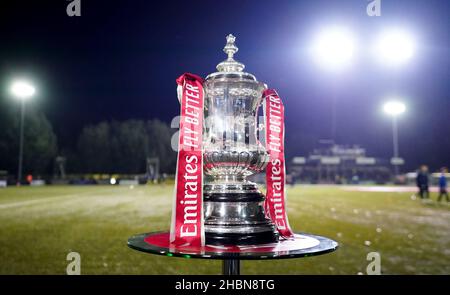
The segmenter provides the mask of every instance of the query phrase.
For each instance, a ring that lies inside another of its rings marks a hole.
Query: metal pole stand
[[[240,260],[238,259],[224,259],[222,265],[222,274],[225,275],[240,275]]]

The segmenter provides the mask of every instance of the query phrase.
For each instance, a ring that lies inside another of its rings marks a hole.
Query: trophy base
[[[205,228],[205,243],[211,245],[252,245],[272,243],[278,241],[278,234],[273,224],[269,219],[265,217],[264,206],[264,195],[260,192],[256,190],[245,192],[212,192],[207,190],[204,194]]]
[[[241,233],[221,233],[205,232],[205,241],[207,245],[254,245],[263,244],[274,243],[278,242],[278,234],[271,231],[265,231],[267,232],[239,234]]]

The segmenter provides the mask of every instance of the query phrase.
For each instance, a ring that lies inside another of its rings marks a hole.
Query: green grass
[[[61,186],[8,188],[0,190],[0,274],[65,274],[67,264],[66,255],[73,250],[81,254],[81,274],[219,274],[221,269],[220,262],[149,255],[129,249],[126,245],[127,238],[134,234],[150,231],[165,230],[169,228],[173,187],[161,185],[129,187],[109,186]],[[348,192],[338,187],[298,186],[288,189],[288,207],[291,226],[297,231],[308,232],[333,238],[341,244],[336,252],[322,256],[276,261],[243,261],[242,274],[356,274],[365,271],[367,264],[366,255],[373,251],[380,252],[382,272],[386,274],[450,274],[450,208],[447,204],[425,203],[411,198],[412,193]]]

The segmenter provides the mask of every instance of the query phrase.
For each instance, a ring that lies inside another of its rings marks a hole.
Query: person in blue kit
[[[443,167],[445,168],[441,168],[441,174],[439,178],[439,193],[438,202],[440,202],[442,197],[445,196],[448,203],[449,201],[449,196],[447,190],[447,180],[446,178],[447,168]]]
[[[426,165],[422,165],[419,170],[417,174],[416,183],[419,190],[419,194],[421,199],[428,199],[429,197],[429,181],[428,168]]]

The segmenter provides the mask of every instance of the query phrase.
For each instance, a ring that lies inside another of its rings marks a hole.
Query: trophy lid
[[[234,54],[238,53],[238,48],[235,44],[236,37],[230,34],[226,38],[227,42],[223,50],[227,54],[228,58],[220,63],[216,66],[217,72],[211,74],[206,77],[207,80],[213,79],[230,78],[239,78],[256,81],[256,78],[252,74],[244,72],[245,65],[242,63],[234,59]]]

